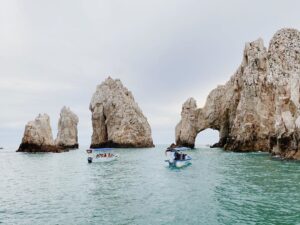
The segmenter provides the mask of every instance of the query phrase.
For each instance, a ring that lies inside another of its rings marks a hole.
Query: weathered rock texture
[[[220,131],[220,138],[218,143],[213,146],[223,147],[227,150],[240,151],[269,151],[277,155],[290,159],[300,159],[300,41],[300,32],[294,29],[282,29],[277,32],[270,42],[268,50],[264,47],[262,38],[250,43],[246,43],[242,63],[236,72],[225,85],[219,86],[210,93],[207,99],[205,106],[197,109],[196,102],[193,98],[189,99],[183,104],[181,116],[181,120],[176,128],[176,139],[177,145],[194,146],[196,135],[207,127]]]
[[[71,149],[78,148],[78,132],[77,127],[79,120],[76,114],[74,113],[68,108],[64,106],[61,111],[60,114],[60,118],[58,124],[58,132],[55,144],[65,149]]]
[[[19,147],[18,151],[21,152],[59,152],[63,150],[56,146],[55,146],[52,134],[52,132],[50,124],[50,119],[48,115],[46,114],[39,114],[34,121],[29,121],[25,127],[25,130],[21,145]]]
[[[92,119],[93,131],[91,147],[154,147],[151,135],[151,130],[150,126],[138,105],[137,105],[131,92],[126,89],[118,79],[115,80],[109,77],[102,84],[98,85],[96,91],[93,96],[90,105],[90,109],[92,113]]]

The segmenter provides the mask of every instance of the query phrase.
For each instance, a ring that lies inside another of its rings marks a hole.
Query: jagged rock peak
[[[186,107],[188,103],[183,104],[181,116],[181,120],[176,127],[176,139],[177,145],[183,145],[194,146],[196,135],[203,130],[207,128],[215,129],[219,131],[220,137],[219,142],[213,145],[217,147],[223,147],[227,150],[240,151],[268,151],[285,158],[300,159],[300,116],[300,32],[295,29],[280,29],[272,38],[269,45],[269,49],[264,48],[262,38],[246,44],[244,51],[242,63],[236,72],[225,85],[219,86],[208,95],[206,103],[203,108]]]
[[[64,106],[61,110],[58,125],[58,132],[57,137],[55,143],[59,146],[66,149],[71,149],[78,148],[78,132],[77,127],[79,120],[77,115],[71,111],[68,107]]]
[[[196,126],[196,116],[197,104],[195,99],[193,98],[188,98],[182,107],[181,116],[182,119],[176,128],[176,132],[177,144],[184,145],[182,146],[194,147],[194,144],[197,133]]]
[[[109,76],[105,81],[98,85],[90,103],[90,109],[92,113],[92,119],[93,131],[91,147],[153,147],[153,143],[151,135],[151,129],[146,117],[143,114],[137,103],[136,103],[132,94],[122,83],[119,79],[113,79]]]
[[[46,114],[39,114],[35,119],[34,121],[31,121],[26,124],[24,134],[22,141],[18,150],[20,152],[50,152],[54,151],[55,152],[59,151],[59,150],[54,144],[51,127],[50,124],[50,119],[48,115]]]

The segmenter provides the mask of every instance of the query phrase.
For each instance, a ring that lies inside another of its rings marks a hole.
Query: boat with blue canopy
[[[185,167],[192,164],[191,163],[192,158],[188,155],[177,150],[173,148],[170,148],[165,151],[167,158],[165,161],[168,162],[170,167],[180,168]]]

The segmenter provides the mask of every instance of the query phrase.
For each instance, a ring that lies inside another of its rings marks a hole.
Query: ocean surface
[[[64,153],[35,154],[17,153],[12,149],[0,150],[0,224],[22,224],[31,225],[60,224],[65,225],[72,224],[130,225],[139,224],[143,225],[160,224],[203,224],[207,225],[222,224],[300,224],[300,164],[295,162],[280,161],[272,158],[266,153],[237,153],[225,152],[220,149],[211,149],[203,147],[188,151],[192,158],[192,165],[182,169],[171,169],[164,161],[164,150],[166,146],[160,146],[150,149],[119,149],[113,151],[121,156],[114,162],[88,164],[86,159],[85,148]]]

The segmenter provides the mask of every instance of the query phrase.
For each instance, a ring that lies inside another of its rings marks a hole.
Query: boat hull
[[[116,156],[104,158],[100,158],[88,157],[88,163],[103,162],[111,162],[116,160],[120,157],[118,155],[114,155]]]
[[[88,163],[103,162],[110,162],[116,160],[118,160],[116,159],[120,156],[116,155],[112,156],[114,157],[101,157],[103,158],[97,157],[88,157]]]
[[[182,168],[187,166],[191,164],[191,161],[189,160],[175,160],[172,162],[168,160],[166,161],[169,163],[169,167]]]

